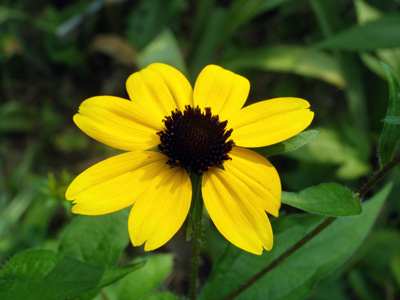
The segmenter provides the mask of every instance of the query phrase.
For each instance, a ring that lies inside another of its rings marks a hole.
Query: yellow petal
[[[142,108],[128,100],[110,96],[99,96],[85,100],[79,108],[79,112],[74,117],[74,121],[79,128],[89,136],[105,144],[115,148],[128,151],[137,150],[144,150],[152,148],[160,143],[159,137],[155,133],[161,130],[163,125],[161,119],[154,123],[150,122],[152,113]]]
[[[285,140],[297,134],[305,129],[312,121],[314,114],[309,108],[309,103],[305,100],[298,98],[277,98],[263,101],[248,106],[237,112],[230,115],[229,118],[228,127],[233,129],[231,137],[237,146],[246,147],[261,147],[277,143]]]
[[[155,63],[142,70],[131,75],[128,79],[126,84],[128,93],[132,101],[140,105],[140,106],[149,108],[155,115],[157,120],[161,121],[165,116],[169,116],[173,110],[177,108],[182,111],[185,109],[185,105],[193,105],[192,88],[190,84],[183,74],[174,68],[168,65],[159,63]]]
[[[178,167],[171,169],[159,169],[157,175],[155,175],[143,196],[136,201],[131,211],[128,223],[129,232],[132,244],[136,247],[145,243],[144,251],[150,251],[160,247],[170,240],[182,225],[185,220],[189,210],[191,202],[192,190],[190,179],[184,169]]]
[[[267,216],[259,201],[253,201],[257,196],[248,186],[233,174],[227,171],[218,168],[214,168],[203,175],[202,188],[202,193],[205,206],[212,220],[217,228],[224,237],[233,244],[242,249],[252,253],[260,255],[263,249],[270,250],[273,245],[273,237],[271,225]]]
[[[239,111],[243,106],[247,99],[250,88],[250,84],[247,79],[230,71],[224,69],[218,66],[213,65],[209,65],[202,70],[197,79],[195,84],[193,97],[195,105],[199,105],[202,110],[206,107],[211,107],[211,111],[213,115],[219,115],[221,121],[230,120],[230,114]],[[231,129],[229,121],[227,126]]]
[[[154,176],[157,176],[158,169],[170,169],[165,163],[167,159],[164,155],[153,151],[134,151],[115,156],[107,159],[89,168],[75,178],[66,191],[66,199],[75,201],[72,210],[73,213],[89,215],[100,215],[117,211],[133,204],[143,193],[150,185]]]
[[[252,201],[257,201],[263,208],[267,212],[277,217],[279,214],[279,209],[281,205],[281,185],[279,175],[274,167],[266,158],[255,152],[244,148],[234,147],[233,148],[229,155],[232,159],[225,162],[224,165],[224,169],[244,183],[253,192]]]

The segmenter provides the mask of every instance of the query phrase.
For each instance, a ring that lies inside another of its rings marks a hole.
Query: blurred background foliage
[[[194,82],[200,70],[207,64],[215,63],[247,77],[252,85],[247,104],[272,97],[293,96],[307,99],[316,113],[312,128],[320,131],[318,138],[299,150],[271,158],[281,176],[284,190],[296,191],[325,182],[336,181],[356,191],[379,164],[376,152],[388,102],[388,84],[380,61],[386,62],[400,78],[400,0],[202,0],[136,0],[71,0],[3,0],[0,6],[0,262],[4,262],[14,254],[26,248],[57,248],[64,229],[74,217],[70,212],[71,204],[64,199],[64,193],[71,179],[87,167],[118,152],[90,139],[76,128],[71,119],[82,101],[92,96],[106,94],[127,98],[125,81],[129,75],[153,62],[165,62],[179,69]],[[390,176],[395,185],[375,227],[353,258],[316,286],[310,299],[400,299],[400,170],[397,166]],[[175,268],[169,267],[171,256],[166,263],[170,274],[164,282],[168,289],[178,294],[187,293],[187,274],[190,245],[184,243],[184,234],[180,233],[159,252],[175,252]],[[225,242],[209,225],[206,237],[202,280],[206,279]],[[143,252],[142,248],[134,248],[129,245],[123,255],[127,261]],[[286,214],[298,213],[295,209],[283,206]]]

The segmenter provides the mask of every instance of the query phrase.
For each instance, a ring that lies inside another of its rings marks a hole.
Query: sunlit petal
[[[312,121],[314,114],[309,108],[310,104],[305,100],[298,98],[276,98],[270,100],[262,101],[245,107],[239,111],[234,113],[229,116],[228,127],[233,128],[232,138],[235,142],[237,146],[246,147],[261,147],[277,143],[285,140],[297,134],[305,129]]]
[[[74,121],[79,128],[89,136],[105,144],[115,148],[128,151],[135,150],[146,150],[154,147],[159,143],[159,139],[155,132],[162,130],[162,119],[157,122],[150,122],[150,113],[146,110],[141,109],[138,105],[133,104],[131,101],[120,98],[109,96],[99,96],[85,100],[79,108],[79,113],[75,114]]]
[[[224,169],[229,173],[233,175],[246,185],[253,193],[252,198],[253,202],[257,201],[263,208],[267,212],[277,217],[279,213],[279,209],[281,205],[281,187],[279,175],[273,165],[264,157],[253,151],[235,146],[229,154],[232,159],[225,162],[224,165]]]
[[[160,168],[157,174],[152,178],[151,183],[147,186],[146,191],[141,198],[136,201],[131,211],[129,219],[129,233],[133,245],[138,246],[145,243],[145,250],[150,251],[160,247],[170,240],[182,225],[186,218],[191,204],[192,188],[189,176],[182,168],[175,168],[171,169],[167,168],[162,169]]]
[[[230,128],[230,114],[239,111],[247,100],[250,87],[249,81],[245,78],[232,72],[215,65],[209,65],[202,70],[197,79],[194,89],[194,104],[199,105],[202,110],[206,107],[211,107],[212,115],[219,115],[221,121],[228,120],[228,125]]]
[[[128,79],[126,84],[128,93],[132,101],[143,107],[149,108],[153,113],[155,118],[152,122],[159,122],[166,116],[170,115],[171,112],[177,108],[183,111],[186,105],[193,105],[192,92],[192,88],[190,84],[183,74],[174,68],[168,65],[159,63],[155,63],[142,70],[131,75]]]
[[[217,168],[213,169],[203,174],[202,191],[205,206],[213,222],[222,235],[233,244],[242,249],[252,253],[260,255],[263,249],[270,250],[273,245],[273,237],[270,222],[260,202],[254,200],[257,196],[246,184],[228,171]]]
[[[75,201],[72,209],[73,213],[89,215],[99,215],[114,212],[133,204],[152,184],[152,178],[157,175],[160,169],[167,169],[170,167],[165,164],[166,160],[165,156],[157,152],[149,151],[137,151],[126,153],[109,158],[89,168],[75,178],[69,187],[66,192],[66,199]]]

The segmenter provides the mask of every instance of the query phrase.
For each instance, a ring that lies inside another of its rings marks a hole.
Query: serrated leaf
[[[82,262],[72,257],[49,250],[29,250],[18,254],[5,264],[0,274],[0,299],[27,300],[25,299],[58,300],[65,299],[83,294],[110,284],[142,266],[142,264],[128,265],[122,267],[104,268],[91,265]]]
[[[342,218],[338,219],[306,244],[234,299],[255,299],[281,300],[304,299],[311,291],[316,282],[349,259],[367,235],[391,189],[391,185],[387,185],[363,206],[363,214],[350,218]],[[274,232],[274,247],[271,252],[266,252],[261,256],[256,256],[230,245],[216,265],[210,276],[209,280],[202,291],[200,299],[205,300],[223,299],[268,265],[323,221],[323,217],[305,214],[280,218],[273,224]]]
[[[124,277],[118,284],[117,295],[117,299],[120,300],[143,299],[143,297],[148,295],[155,290],[166,276],[171,272],[173,265],[173,254],[158,254],[156,255],[150,255],[146,257],[135,258],[134,263],[146,260],[146,265],[140,270]]]
[[[340,72],[340,69],[334,57],[320,50],[316,49],[293,45],[266,47],[245,52],[241,52],[238,56],[222,62],[220,64],[229,69],[250,68],[262,69],[267,71],[286,72],[314,78],[322,80],[341,88],[345,86],[345,82]]]
[[[72,256],[85,262],[93,265],[104,266],[114,266],[117,264],[120,254],[129,242],[129,236],[127,227],[129,208],[121,211],[110,214],[98,216],[77,216],[68,226],[62,237],[59,248],[59,252]]]
[[[358,51],[366,50],[364,51],[386,48],[400,47],[400,15],[392,15],[390,16],[383,16],[377,20],[366,23],[362,25],[357,25],[329,37],[317,45],[319,48],[339,50]]]
[[[400,139],[400,126],[392,124],[385,122],[383,128],[380,138],[379,145],[379,154],[380,162],[382,166],[386,164],[391,161],[395,153],[398,143]],[[389,86],[389,102],[386,115],[392,117],[400,117],[400,88],[399,83],[396,77],[390,67],[384,63],[381,63],[384,69],[388,80]]]
[[[284,203],[311,213],[329,216],[341,217],[358,215],[362,212],[362,208],[360,200],[356,195],[346,188],[336,183],[323,183],[323,184],[305,189],[298,193],[288,192],[282,192],[282,203]]]
[[[282,142],[270,146],[258,148],[252,148],[252,150],[266,157],[283,153],[295,150],[305,145],[316,138],[319,134],[319,130],[309,130],[302,132],[291,138]]]

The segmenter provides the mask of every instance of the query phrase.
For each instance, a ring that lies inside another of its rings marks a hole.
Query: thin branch
[[[314,229],[295,244],[283,253],[273,261],[267,266],[256,274],[237,289],[227,296],[224,300],[231,300],[233,299],[261,278],[276,267],[285,260],[291,255],[326,228],[333,222],[338,218],[335,217],[329,217],[323,222]],[[400,154],[395,157],[387,164],[382,167],[377,173],[373,175],[361,189],[356,193],[360,200],[369,192],[372,188],[376,184],[393,169],[396,165],[400,163]]]
[[[357,195],[361,200],[365,196],[368,191],[370,191],[373,186],[377,183],[393,169],[396,165],[400,163],[400,154],[396,156],[390,161],[390,162],[385,165],[367,181],[367,183],[358,191]]]
[[[278,257],[270,264],[255,275],[246,282],[223,300],[231,300],[233,299],[257,281],[266,274],[277,266],[286,259],[298,249],[303,246],[315,236],[327,227],[334,221],[338,218],[335,217],[328,217],[324,222],[319,225],[290,248],[283,253]]]

